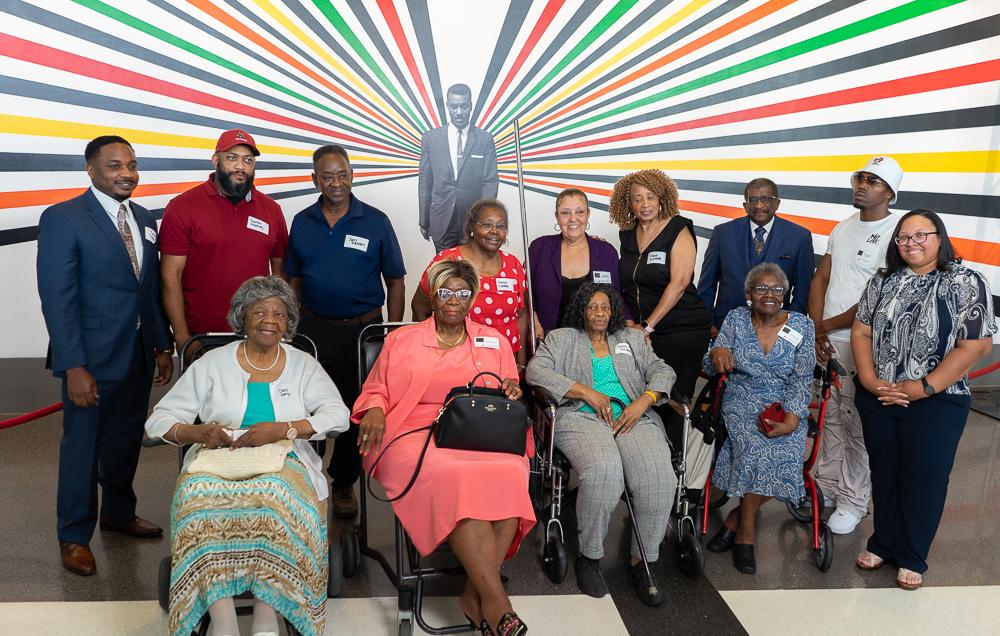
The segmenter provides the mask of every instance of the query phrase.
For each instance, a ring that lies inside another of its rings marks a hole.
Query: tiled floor
[[[758,575],[746,576],[733,569],[729,555],[706,554],[706,575],[691,581],[677,572],[669,548],[655,568],[668,599],[662,607],[653,610],[640,604],[629,587],[621,560],[626,541],[623,505],[613,520],[602,567],[613,595],[599,601],[578,594],[572,570],[566,582],[556,586],[539,571],[540,539],[534,534],[505,569],[514,603],[536,634],[742,634],[829,634],[1000,633],[1000,558],[995,548],[1000,536],[1000,426],[997,421],[973,412],[960,447],[943,522],[932,552],[924,590],[908,593],[895,589],[892,570],[862,573],[851,565],[871,526],[868,518],[854,535],[836,538],[833,568],[822,574],[813,566],[806,527],[791,519],[782,505],[772,502],[762,508],[757,541]],[[165,634],[165,617],[156,604],[156,567],[169,548],[166,539],[143,542],[97,531],[92,544],[99,565],[96,577],[76,577],[60,568],[53,513],[60,420],[58,414],[17,428],[0,431],[0,515],[0,634],[63,635],[115,634],[140,635]],[[340,598],[329,601],[327,634],[394,634],[395,592],[377,564],[364,558],[359,574],[348,581]],[[141,515],[166,527],[169,501],[177,469],[175,449],[163,447],[144,450],[136,483]],[[0,390],[0,411],[18,412],[47,403],[49,385],[23,382],[23,390]],[[391,521],[384,504],[374,504],[370,523],[372,546],[391,552]],[[453,581],[431,589],[442,596],[428,600],[428,616],[457,621]],[[713,531],[721,518],[713,512]],[[569,554],[576,554],[572,537]]]

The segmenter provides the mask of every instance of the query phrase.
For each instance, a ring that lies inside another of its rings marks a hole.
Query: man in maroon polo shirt
[[[160,230],[160,243],[163,305],[170,322],[177,345],[183,344],[192,334],[231,331],[226,319],[232,296],[241,283],[254,276],[274,274],[281,275],[288,234],[284,216],[278,204],[253,186],[256,159],[260,154],[252,136],[242,129],[225,131],[219,139],[211,159],[215,170],[205,182],[175,197],[166,207]]]

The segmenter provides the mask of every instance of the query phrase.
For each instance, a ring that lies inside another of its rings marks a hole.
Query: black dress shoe
[[[576,560],[574,566],[578,587],[583,593],[594,598],[602,598],[608,594],[608,589],[599,567],[599,560],[591,559],[580,555]]]
[[[734,544],[732,547],[732,554],[734,566],[741,572],[749,574],[755,574],[756,570],[756,564],[753,544]]]
[[[724,524],[706,545],[708,550],[715,553],[721,553],[729,550],[733,547],[736,535],[735,531],[731,530],[727,527]]]
[[[640,601],[649,606],[655,607],[661,605],[665,599],[665,592],[658,585],[654,575],[652,573],[652,563],[650,564],[650,576],[647,577],[646,570],[641,561],[640,562],[631,566],[629,575],[630,581],[635,590]]]

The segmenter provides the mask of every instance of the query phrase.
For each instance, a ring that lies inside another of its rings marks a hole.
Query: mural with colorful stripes
[[[767,175],[781,186],[782,215],[811,229],[818,254],[834,224],[851,213],[848,176],[875,153],[895,156],[906,171],[895,210],[927,207],[942,212],[962,256],[1000,288],[1000,4],[992,0],[510,0],[171,0],[3,0],[0,5],[0,264],[5,295],[36,313],[33,261],[37,219],[44,207],[75,195],[87,184],[81,155],[84,142],[100,134],[119,133],[134,143],[143,177],[135,197],[158,214],[171,197],[205,179],[216,136],[225,128],[246,127],[261,145],[256,184],[279,201],[289,219],[316,196],[310,182],[310,154],[321,143],[340,142],[353,156],[356,195],[388,212],[402,239],[412,286],[433,249],[417,233],[416,177],[421,133],[446,123],[444,90],[458,81],[473,86],[474,123],[495,135],[501,174],[500,197],[517,209],[513,122],[520,120],[530,236],[552,232],[553,194],[570,185],[592,194],[593,231],[614,241],[617,235],[603,213],[612,184],[625,172],[654,166],[673,176],[681,190],[681,206],[705,239],[716,223],[741,215],[742,186],[751,178]],[[0,356],[35,355],[44,350],[44,330],[33,325],[21,344],[3,346]],[[0,327],[24,325],[1,317]]]

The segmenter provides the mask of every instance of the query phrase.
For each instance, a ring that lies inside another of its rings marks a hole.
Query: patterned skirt
[[[189,636],[213,602],[247,592],[271,606],[306,636],[315,636],[324,632],[328,568],[328,546],[326,522],[326,501],[318,502],[314,488],[304,466],[290,455],[281,472],[239,481],[230,481],[206,474],[182,474],[178,480],[171,509],[171,543],[172,563],[169,600],[169,633],[173,636]]]

